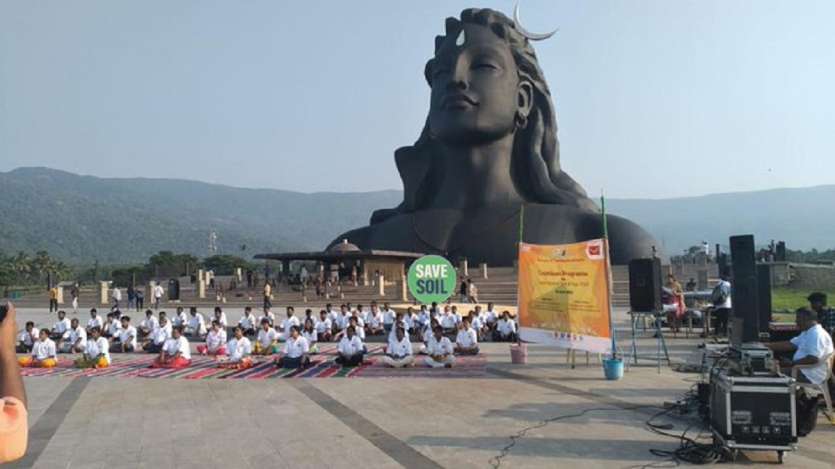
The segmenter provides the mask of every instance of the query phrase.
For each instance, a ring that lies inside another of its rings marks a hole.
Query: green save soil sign
[[[452,264],[446,258],[436,255],[426,255],[413,262],[409,269],[408,276],[408,285],[410,293],[421,303],[444,302],[453,294],[456,284],[456,273]]]

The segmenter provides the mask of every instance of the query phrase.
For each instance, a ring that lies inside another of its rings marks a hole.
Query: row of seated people
[[[80,366],[106,366],[110,363],[109,352],[132,352],[140,349],[153,353],[160,353],[160,364],[168,364],[164,357],[175,349],[188,349],[186,336],[206,340],[206,344],[197,347],[204,352],[218,355],[219,346],[226,342],[226,329],[221,322],[225,320],[225,315],[220,308],[216,308],[211,330],[206,332],[202,316],[192,307],[190,320],[184,317],[180,307],[175,317],[180,324],[172,325],[168,320],[165,312],[160,312],[158,321],[150,310],[138,330],[132,326],[130,316],[120,316],[118,310],[110,313],[105,324],[93,310],[87,329],[80,327],[78,319],[67,320],[63,311],[58,312],[59,319],[50,335],[45,329],[38,331],[30,321],[19,338],[18,352],[31,353],[32,357],[21,362],[26,366],[55,366],[54,356],[58,352],[83,354],[76,364]],[[253,353],[264,355],[279,353],[278,340],[290,341],[290,336],[282,331],[296,329],[308,345],[306,353],[318,353],[316,343],[320,341],[337,340],[343,344],[350,328],[357,340],[363,341],[368,333],[380,334],[389,329],[389,343],[394,343],[396,332],[401,329],[408,342],[408,333],[422,323],[415,320],[410,328],[407,318],[415,315],[396,313],[393,328],[376,328],[374,322],[365,326],[359,315],[360,307],[346,321],[337,319],[337,328],[329,327],[332,323],[324,309],[315,325],[309,313],[303,328],[299,326],[292,307],[288,307],[287,315],[278,332],[273,326],[275,319],[269,317],[269,310],[261,317],[259,330],[245,327],[253,323],[251,308],[238,323],[242,335],[257,336]],[[452,331],[456,337],[455,351],[460,353],[477,352],[477,342],[492,328],[481,326],[482,316],[473,311],[467,318],[448,322],[457,325]],[[450,330],[442,326],[443,318],[458,317],[448,308],[440,319],[430,312],[430,326],[424,328],[420,334],[423,340],[421,352],[428,352],[438,340],[434,338],[435,330],[449,334]],[[493,329],[494,340],[515,340],[516,332],[515,324],[506,312]],[[145,338],[140,347],[138,341],[141,335]],[[52,338],[59,340],[57,346]],[[339,317],[348,317],[344,312]],[[183,365],[175,360],[174,365]]]

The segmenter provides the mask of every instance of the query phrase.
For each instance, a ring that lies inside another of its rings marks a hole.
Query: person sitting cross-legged
[[[79,323],[78,318],[72,318],[70,328],[58,342],[58,351],[61,353],[82,353],[85,351],[87,342],[87,335],[86,331]]]
[[[172,337],[165,342],[159,355],[155,361],[151,364],[150,368],[185,368],[191,364],[191,355],[189,342],[183,334],[184,328],[181,324],[181,326],[172,327]]]
[[[429,366],[435,368],[443,367],[450,368],[455,363],[454,349],[450,339],[444,336],[444,332],[442,327],[439,325],[434,327],[433,334],[434,340],[430,341],[427,346],[427,357],[425,357],[425,363]]]
[[[395,337],[389,341],[386,351],[386,355],[383,359],[383,363],[390,367],[399,368],[412,366],[414,362],[413,350],[408,335],[403,327],[397,327],[395,331]]]
[[[140,338],[144,338],[150,335],[158,328],[159,324],[158,320],[153,314],[152,310],[149,309],[145,311],[146,319],[142,320],[139,325],[138,330]]]
[[[197,346],[197,350],[201,355],[220,356],[224,356],[227,354],[226,343],[227,334],[225,329],[221,327],[220,323],[217,319],[213,319],[211,325],[210,329],[206,336],[206,343]]]
[[[249,336],[255,336],[257,332],[258,324],[254,314],[253,315],[251,307],[247,306],[244,311],[244,315],[240,318],[238,322],[238,326],[242,328],[244,335]]]
[[[167,340],[172,336],[172,328],[168,321],[167,317],[160,315],[158,326],[150,335],[148,340],[143,343],[143,350],[150,353],[158,353],[162,350]]]
[[[279,334],[270,324],[269,320],[267,318],[263,318],[258,333],[253,354],[258,355],[271,355],[278,351],[278,344]]]
[[[316,321],[315,325],[315,329],[317,333],[317,342],[329,342],[332,337],[332,322],[327,311],[323,309],[320,313],[320,319]]]
[[[454,348],[456,354],[461,355],[477,355],[479,352],[477,333],[471,326],[469,317],[463,319],[456,337],[456,342]]]
[[[71,323],[70,319],[66,318],[66,314],[64,310],[59,310],[57,314],[58,318],[52,329],[52,333],[50,334],[50,338],[54,340],[60,340],[64,335],[71,327]]]
[[[75,366],[78,368],[105,368],[109,366],[111,362],[110,357],[108,340],[102,336],[101,327],[95,326],[90,329],[90,338],[87,342],[83,356],[75,360]]]
[[[48,331],[45,329],[39,330],[39,338],[34,344],[30,356],[21,357],[18,364],[22,367],[51,368],[57,366],[57,350],[54,341],[50,339]]]
[[[304,368],[310,365],[309,352],[309,345],[308,341],[300,332],[299,326],[294,325],[290,327],[289,336],[286,341],[283,349],[276,361],[277,366],[284,368]]]
[[[34,327],[34,322],[28,320],[25,325],[25,329],[18,334],[17,345],[16,349],[17,353],[23,353],[27,354],[31,352],[35,342],[38,340],[40,334],[38,329]]]
[[[314,320],[311,318],[306,319],[303,327],[301,331],[301,335],[308,341],[310,354],[316,354],[319,352],[318,343],[318,333],[315,328],[314,324]]]
[[[223,368],[244,369],[253,367],[253,362],[251,357],[252,349],[251,342],[244,334],[244,329],[240,326],[236,326],[233,331],[233,337],[226,346],[228,357],[220,357],[219,367]]]
[[[493,337],[494,341],[501,342],[517,342],[517,335],[516,322],[510,317],[510,313],[507,311],[503,311],[501,315],[501,319],[497,322]]]
[[[90,318],[87,323],[86,331],[89,336],[93,327],[99,327],[100,329],[104,327],[104,321],[100,315],[97,312],[96,308],[92,308],[90,311]]]
[[[344,366],[357,366],[362,363],[366,350],[361,339],[356,334],[356,327],[353,325],[349,325],[346,330],[346,334],[341,339],[338,344],[337,351],[337,355],[335,362]]]
[[[185,325],[185,335],[194,339],[201,339],[207,334],[207,330],[204,316],[198,312],[196,307],[191,307],[188,320]]]
[[[137,329],[130,324],[131,318],[126,315],[121,317],[121,326],[118,331],[117,335],[113,337],[111,345],[111,352],[120,353],[127,353],[137,351],[138,347],[137,341],[138,333]]]

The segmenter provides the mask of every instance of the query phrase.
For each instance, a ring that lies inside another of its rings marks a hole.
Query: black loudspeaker
[[[630,307],[632,311],[647,312],[661,311],[662,307],[661,294],[661,264],[659,258],[648,258],[644,259],[633,259],[629,264],[629,281]]]
[[[771,266],[767,264],[758,264],[756,268],[757,272],[758,305],[758,330],[761,335],[769,333],[769,328],[772,318],[772,303]]]
[[[731,297],[733,310],[732,329],[730,340],[732,345],[738,346],[746,342],[758,342],[760,329],[759,323],[758,292],[758,284],[753,235],[731,236],[730,242],[733,278],[731,283],[732,287],[732,293]]]
[[[786,243],[783,241],[779,241],[776,246],[775,260],[779,262],[786,262]]]

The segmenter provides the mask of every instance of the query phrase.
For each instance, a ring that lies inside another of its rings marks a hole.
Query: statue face
[[[429,117],[431,134],[436,138],[445,143],[475,143],[496,140],[514,131],[517,110],[528,105],[529,99],[520,85],[517,68],[508,44],[489,29],[480,25],[465,24],[462,35],[448,38],[437,53],[429,74],[432,91]]]

